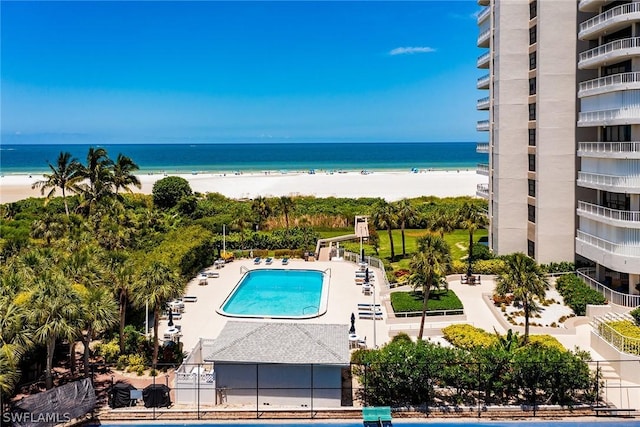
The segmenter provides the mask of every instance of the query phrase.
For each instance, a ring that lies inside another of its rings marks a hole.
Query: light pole
[[[376,301],[375,295],[376,293],[376,287],[372,284],[371,283],[373,298],[373,343],[374,349],[377,348],[376,333],[376,312],[377,314]]]
[[[363,239],[361,235],[360,238],[360,252],[359,256],[360,260],[360,263],[364,262],[363,251]]]
[[[224,256],[226,260],[226,240],[225,236],[226,232],[226,224],[223,224],[223,258]]]

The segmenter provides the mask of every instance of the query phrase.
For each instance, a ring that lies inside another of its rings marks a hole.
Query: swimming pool
[[[317,270],[281,269],[257,269],[247,271],[224,302],[218,311],[219,314],[230,317],[287,319],[301,319],[317,317],[326,313],[329,283],[329,273]]]
[[[616,427],[636,427],[640,426],[640,421],[606,419],[602,421],[549,421],[545,420],[535,421],[523,421],[519,420],[509,421],[482,421],[474,419],[470,419],[465,422],[447,422],[431,421],[420,423],[397,420],[392,421],[394,426],[411,427],[511,427],[516,425],[519,427],[549,427],[553,426],[576,427],[602,427],[606,425],[612,425]],[[201,424],[197,423],[155,424],[135,424],[157,427],[175,427],[181,425],[192,425],[202,427],[257,427],[272,426],[303,427],[311,425],[315,427],[363,427],[363,422],[339,422],[334,423],[310,421],[304,423],[284,421],[265,420],[265,422],[259,423],[247,423],[244,421],[233,422],[209,423]],[[102,424],[101,427],[122,427],[129,426],[132,424]]]

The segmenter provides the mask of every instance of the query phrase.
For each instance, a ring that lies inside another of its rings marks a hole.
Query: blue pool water
[[[247,272],[224,303],[219,313],[228,316],[236,317],[301,318],[309,318],[318,316],[326,311],[326,301],[324,287],[324,273],[316,270],[257,269]]]
[[[412,427],[511,427],[516,425],[519,427],[549,427],[553,426],[574,427],[602,427],[606,426],[625,427],[636,427],[640,426],[640,421],[622,421],[607,419],[600,421],[584,421],[580,422],[574,421],[504,421],[497,422],[481,421],[469,419],[467,422],[437,422],[429,421],[425,423],[421,423],[397,421],[393,421],[393,426]],[[336,423],[332,423],[309,421],[304,423],[298,422],[294,423],[282,422],[275,422],[269,420],[262,423],[246,423],[242,422],[234,423],[226,423],[186,424],[182,423],[170,424],[135,424],[138,425],[145,425],[157,427],[174,427],[182,425],[187,425],[203,427],[259,427],[270,426],[303,427],[311,425],[315,427],[362,427],[362,422],[356,423],[353,422],[347,423],[340,422]],[[132,424],[102,424],[101,427],[122,427],[129,426]]]

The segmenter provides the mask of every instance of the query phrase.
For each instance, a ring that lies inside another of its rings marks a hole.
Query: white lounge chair
[[[260,257],[256,257],[254,260],[254,265],[262,264],[261,263],[262,259]]]
[[[285,258],[282,259],[282,265],[288,265],[289,261],[289,259],[285,257]]]
[[[265,264],[267,265],[271,265],[273,261],[273,258],[269,257],[267,259],[266,257]]]

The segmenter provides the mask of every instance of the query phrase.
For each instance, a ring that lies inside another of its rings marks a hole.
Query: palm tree
[[[113,175],[111,169],[113,162],[109,159],[106,149],[90,147],[87,156],[87,165],[82,167],[80,175],[89,182],[81,184],[78,187],[81,192],[83,199],[79,208],[88,210],[88,212],[102,200],[112,194]]]
[[[389,237],[391,249],[391,260],[393,261],[395,257],[392,228],[396,226],[397,216],[393,205],[385,201],[383,201],[377,205],[372,216],[373,221],[377,228],[387,229]]]
[[[286,229],[289,229],[289,215],[294,208],[295,208],[295,204],[292,198],[288,196],[281,196],[279,200],[279,206],[282,212],[285,217]]]
[[[134,286],[134,271],[131,264],[124,257],[118,256],[112,256],[108,265],[109,269],[109,277],[113,285],[113,290],[116,294],[118,300],[119,316],[119,342],[121,355],[125,353],[124,330],[126,323],[126,312]]]
[[[270,216],[272,212],[272,208],[269,204],[267,199],[261,196],[257,196],[253,201],[251,207],[252,210],[257,219],[259,228],[261,229],[264,222]]]
[[[158,330],[159,320],[162,308],[171,300],[183,294],[185,285],[178,275],[172,268],[165,264],[154,260],[140,275],[134,296],[134,300],[138,307],[144,307],[147,302],[153,311],[154,323],[154,345],[152,365],[155,369],[158,359],[158,350],[159,346],[158,337]]]
[[[423,295],[423,304],[421,322],[417,340],[421,340],[424,332],[424,327],[430,294],[432,288],[439,288],[451,266],[451,259],[449,247],[445,240],[441,237],[435,234],[428,234],[419,238],[417,242],[419,251],[414,256],[410,262],[410,269],[412,273],[409,280],[413,284],[414,288],[421,288]]]
[[[472,276],[473,246],[473,234],[478,228],[486,226],[489,223],[486,215],[478,206],[468,202],[465,202],[460,209],[458,214],[460,226],[469,231],[469,244],[467,276]]]
[[[66,191],[76,192],[76,185],[82,178],[80,171],[82,166],[69,152],[60,152],[55,167],[49,162],[48,165],[52,172],[51,174],[44,174],[45,179],[34,183],[31,188],[40,188],[42,196],[48,188],[50,190],[46,197],[46,202],[54,195],[57,188],[61,188],[66,215],[69,216],[69,210],[66,198]]]
[[[59,221],[59,217],[48,212],[41,217],[33,222],[31,228],[31,236],[35,238],[44,238],[47,246],[51,246],[51,239],[57,239],[64,236],[66,228],[64,224]]]
[[[401,229],[402,247],[402,254],[404,258],[406,256],[405,235],[405,228],[407,224],[414,219],[417,213],[413,206],[408,199],[402,199],[396,203],[396,210],[398,221],[400,224]]]
[[[90,286],[88,287],[80,287],[81,313],[79,325],[80,327],[80,337],[83,343],[84,349],[84,371],[85,377],[89,377],[89,367],[90,345],[95,335],[106,331],[117,322],[117,314],[118,310],[117,305],[110,291],[103,287]]]
[[[457,218],[454,218],[450,211],[443,208],[439,208],[429,215],[426,220],[427,222],[427,229],[431,231],[436,232],[442,237],[444,237],[444,234],[454,231],[457,225]]]
[[[522,253],[515,253],[505,257],[505,266],[503,270],[496,278],[496,286],[495,290],[496,294],[503,296],[508,293],[512,293],[514,297],[514,301],[522,304],[525,318],[525,328],[524,343],[528,342],[529,332],[529,317],[532,312],[536,312],[539,308],[535,299],[539,299],[544,298],[546,291],[549,287],[549,283],[545,274],[539,265],[531,258]]]
[[[112,178],[116,196],[117,196],[120,188],[130,192],[129,186],[133,185],[139,189],[141,188],[141,182],[132,172],[139,170],[139,166],[130,158],[120,153],[119,153],[115,162],[113,165]]]
[[[27,313],[23,307],[14,303],[12,298],[6,297],[0,298],[0,395],[9,397],[20,378],[20,362],[22,357],[32,346],[31,331],[25,321]]]

